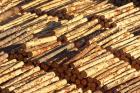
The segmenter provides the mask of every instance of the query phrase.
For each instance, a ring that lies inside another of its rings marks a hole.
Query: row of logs
[[[23,1],[20,6],[13,7],[7,11],[0,14],[0,22],[2,22],[0,28],[0,46],[1,50],[6,50],[9,54],[4,52],[0,52],[0,91],[3,93],[7,93],[11,92],[18,93],[84,93],[94,93],[111,92],[109,93],[118,92],[130,92],[139,91],[140,64],[139,47],[139,36],[134,34],[138,31],[140,20],[139,11],[139,7],[136,7],[132,2],[122,6],[117,7],[109,3],[108,4],[108,0],[102,1],[80,0],[76,1],[72,0],[35,0],[27,2],[24,0]],[[12,1],[6,0],[2,4],[3,6]],[[13,2],[18,1],[19,0],[14,0]],[[9,17],[13,15],[12,19]]]

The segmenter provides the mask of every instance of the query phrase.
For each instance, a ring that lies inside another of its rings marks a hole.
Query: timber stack
[[[140,7],[136,5],[132,2],[126,4],[118,7],[109,2],[111,0],[10,0],[2,0],[0,3],[0,52],[0,92],[3,93],[72,93],[135,93],[140,92],[140,53],[140,35]]]

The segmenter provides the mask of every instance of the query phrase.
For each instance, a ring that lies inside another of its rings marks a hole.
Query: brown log
[[[103,48],[105,48],[112,45],[113,44],[114,44],[125,38],[126,38],[131,35],[130,34],[129,31],[127,34],[127,32],[123,34],[108,42],[104,45],[103,44]]]
[[[49,55],[42,57],[44,58],[39,59],[39,62],[42,63],[44,61],[48,60],[48,59],[53,57],[61,52],[66,49],[70,49],[74,47],[74,43],[69,43],[71,44],[65,45],[59,49],[53,52],[54,53],[47,54]]]
[[[123,83],[131,79],[139,76],[140,75],[139,71],[134,71],[136,72],[130,73],[126,75],[121,78],[120,78],[117,80],[106,85],[106,88],[109,89]],[[122,80],[123,78],[123,82]]]
[[[0,15],[0,22],[3,22],[8,19],[12,16],[16,16],[17,15],[21,12],[19,8],[20,7],[14,7],[9,10],[1,14]]]
[[[136,8],[132,9],[128,11],[117,16],[111,19],[114,21],[116,21],[124,17],[134,13],[140,10],[138,9],[140,8]]]
[[[100,42],[99,41],[99,45],[102,45],[113,39],[126,32],[128,31],[126,29],[122,29],[124,30],[118,31],[112,35],[105,39]]]
[[[33,57],[43,53],[46,51],[47,51],[57,46],[61,45],[61,42],[57,42],[53,44],[44,48],[42,48],[37,50],[31,51],[31,54]]]
[[[22,0],[18,1],[14,0],[16,1],[13,0],[11,1],[9,1],[11,2],[2,7],[1,11],[0,12],[1,13],[3,13],[11,8],[15,7],[16,6],[20,3],[22,2]]]
[[[93,58],[95,58],[102,54],[106,52],[106,50],[100,50],[102,51],[98,51],[90,55],[78,60],[71,64],[73,65],[70,66],[74,67],[78,67],[82,66],[87,63],[89,63],[87,62]]]
[[[89,63],[79,68],[78,69],[79,73],[80,72],[84,70],[97,64],[103,61],[108,60],[114,57],[114,55],[109,53],[110,52],[106,53],[105,52],[104,56],[101,57],[103,58],[96,59]],[[105,55],[106,55],[106,56],[105,57]],[[98,58],[98,57],[97,56],[97,58]]]
[[[15,76],[19,75],[32,68],[34,67],[32,66],[28,66],[26,67],[20,68],[10,73],[8,73],[0,77],[0,84],[1,84],[9,80],[10,79],[14,78]]]
[[[59,79],[59,77],[53,77],[55,78],[48,79],[48,80],[41,83],[37,86],[35,86],[31,88],[24,91],[23,93],[31,93],[39,89],[49,85],[50,84],[51,84],[58,81]]]
[[[31,8],[36,6],[40,4],[48,1],[49,0],[38,1],[40,0],[37,0],[33,1],[29,3],[25,4],[22,6],[20,7],[25,10],[31,9]]]
[[[121,74],[116,76],[117,76],[109,80],[103,84],[107,84],[114,81],[130,73],[132,73],[136,71],[136,69],[133,68],[133,69],[129,69],[130,67],[126,68],[126,70],[124,70],[125,68],[123,69],[124,71],[122,71],[122,69],[119,70]],[[121,73],[121,70],[123,73]],[[124,71],[126,71],[124,72]]]
[[[126,92],[140,85],[140,82],[138,81],[134,83],[135,84],[130,85],[127,87],[119,91],[122,92]]]
[[[16,63],[17,63],[17,60],[14,59],[9,61],[10,62],[12,63],[8,65],[5,65],[5,66],[1,66],[0,72],[2,73],[4,71],[12,66]],[[0,77],[2,74],[0,74]],[[4,65],[2,64],[2,65]]]
[[[41,93],[44,93],[44,91],[47,92],[53,91],[58,89],[58,88],[66,85],[67,83],[68,82],[64,79],[62,80],[61,80],[52,84],[48,86],[46,86],[34,92],[35,93],[39,93],[37,92]]]
[[[0,29],[1,30],[6,30],[12,28],[14,26],[16,26],[24,22],[32,19],[37,17],[37,15],[36,14],[26,13],[24,15],[14,20],[13,20],[6,24],[1,26]]]
[[[121,65],[119,64],[125,63],[123,61],[119,61],[115,63],[110,66],[99,71],[97,72],[99,73],[96,73],[90,76],[91,78],[100,77],[100,75],[104,74],[105,73],[111,69],[115,67]],[[90,81],[89,80],[89,82],[90,82]]]
[[[1,85],[0,88],[4,89],[4,88],[8,87],[17,82],[23,79],[23,78],[27,78],[25,77],[29,76],[34,73],[39,71],[40,69],[40,67],[36,67],[34,68],[33,68],[26,72],[16,77]]]
[[[0,65],[4,63],[2,61],[6,59],[7,57],[8,59],[8,55],[9,54],[5,53],[4,54],[0,56],[0,62],[1,60]]]
[[[42,38],[32,41],[27,42],[25,45],[26,48],[35,46],[43,44],[43,43],[55,41],[57,40],[57,37],[55,36],[50,36],[52,37],[48,37]]]
[[[80,28],[78,28],[70,32],[65,35],[66,38],[74,35],[80,32],[80,33],[85,30],[91,27],[91,26],[95,25],[100,21],[97,19],[93,19],[95,20],[91,20],[91,21],[84,24],[85,25],[80,26]]]
[[[39,77],[27,84],[22,86],[17,89],[14,90],[15,93],[19,93],[24,91],[27,90],[27,89],[32,87],[45,81],[51,78],[55,77],[55,73],[53,72],[48,72],[50,73],[46,73],[46,74]]]
[[[54,31],[55,35],[58,37],[62,35],[67,32],[68,32],[74,28],[75,27],[79,25],[88,21],[88,19],[86,18],[82,18],[84,19],[79,20],[67,25],[65,25],[55,30]]]
[[[119,66],[117,66],[108,70],[102,74],[101,74],[100,75],[96,77],[97,80],[100,80],[103,79],[104,77],[107,77],[110,74],[122,68],[122,67],[128,66],[128,63],[124,63],[124,61],[121,61],[121,64]],[[123,63],[122,63],[123,62]]]
[[[69,92],[75,89],[76,89],[76,85],[74,84],[70,84],[72,85],[69,85],[61,89],[60,91],[56,92],[57,93],[64,93]]]
[[[0,75],[0,76],[6,74],[15,70],[22,67],[24,64],[24,62],[22,61],[20,62],[19,62],[15,64],[9,68],[3,71]]]
[[[107,30],[99,35],[96,36],[90,39],[89,42],[90,43],[101,40],[106,37],[113,33],[114,33],[119,29],[117,27]]]
[[[134,40],[140,38],[138,37],[133,37],[124,41],[111,46],[112,49],[122,46],[127,43],[132,42]]]
[[[84,77],[88,77],[98,72],[98,71],[103,69],[106,68],[114,63],[118,62],[120,60],[118,58],[114,58],[109,60],[108,61],[102,62],[96,65],[94,65],[94,66],[87,69],[82,72],[81,71],[81,76]]]
[[[83,91],[80,87],[79,89],[76,89],[68,93],[83,93]]]
[[[86,48],[81,51],[80,52],[80,53],[75,56],[71,59],[68,61],[71,62],[75,61],[79,59],[89,52],[90,51],[95,47],[96,47],[96,43],[93,43],[89,45],[90,46],[84,47]]]
[[[28,76],[17,82],[7,87],[6,88],[7,91],[13,91],[14,89],[18,89],[18,87],[20,87],[26,84],[27,83],[28,83],[41,76],[42,74],[43,76],[46,72],[44,70],[40,70],[40,71],[34,73],[29,76]]]

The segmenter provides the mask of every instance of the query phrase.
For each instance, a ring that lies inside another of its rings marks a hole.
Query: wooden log
[[[90,46],[84,47],[86,48],[81,51],[80,52],[80,53],[75,56],[71,59],[68,61],[71,62],[75,61],[79,59],[89,52],[90,51],[95,47],[96,47],[96,43],[93,43],[89,45]]]
[[[99,71],[97,72],[99,73],[96,73],[90,76],[91,78],[100,77],[100,75],[104,74],[105,73],[111,69],[115,67],[121,65],[119,64],[125,63],[123,61],[119,61],[115,63],[110,66]],[[91,82],[90,79],[89,82]]]
[[[121,61],[121,64],[120,65],[110,69],[108,70],[107,71],[99,75],[99,76],[96,77],[97,80],[100,80],[103,79],[104,77],[107,77],[109,74],[113,73],[118,70],[121,69],[122,67],[125,67],[128,66],[128,63],[124,63],[124,61]],[[122,63],[123,62],[123,63]]]
[[[127,87],[119,91],[122,92],[126,92],[140,85],[140,82],[138,81],[134,83],[135,84],[130,85]]]
[[[1,65],[0,66],[1,67],[6,65],[3,63],[6,63],[8,62],[8,59],[6,59],[2,61],[3,64]]]
[[[119,47],[125,44],[133,41],[134,40],[140,38],[138,37],[133,37],[131,38],[126,40],[116,44],[111,46],[112,49]]]
[[[22,29],[20,26],[16,27],[5,31],[3,32],[1,32],[0,37],[1,39],[9,35],[18,31]]]
[[[81,72],[81,76],[84,77],[88,77],[96,73],[100,70],[105,68],[108,67],[114,63],[118,62],[120,60],[118,58],[114,58],[107,61],[103,62],[102,62],[96,65],[85,70]]]
[[[101,24],[97,24],[96,26],[88,30],[83,31],[82,33],[78,33],[74,35],[69,37],[68,39],[67,37],[67,41],[71,40],[70,41],[72,42],[73,41],[81,38],[93,33],[98,30],[101,29],[102,25]]]
[[[13,60],[8,61],[12,63],[4,66],[1,66],[0,72],[2,73],[4,71],[12,66],[16,63],[17,63],[17,60],[13,59]],[[2,75],[1,73],[0,76]]]
[[[25,45],[26,48],[34,47],[35,46],[40,45],[44,43],[55,41],[57,40],[57,37],[55,36],[49,36],[51,37],[46,37],[42,38],[32,41],[27,42]]]
[[[116,21],[124,17],[132,14],[140,10],[140,9],[136,7],[136,8],[130,10],[117,16],[111,19],[114,21]]]
[[[0,84],[1,84],[9,80],[10,79],[11,79],[17,76],[18,75],[19,75],[32,68],[34,67],[32,66],[28,66],[26,67],[20,68],[10,73],[8,73],[0,77]]]
[[[103,48],[105,48],[112,45],[112,44],[116,43],[125,38],[129,37],[131,35],[128,31],[128,34],[127,32],[123,34],[108,42],[104,45],[103,44]]]
[[[121,78],[120,78],[117,80],[113,82],[106,85],[107,90],[108,89],[112,89],[111,88],[123,83],[131,79],[139,76],[140,75],[139,71],[136,71],[132,73],[126,75]],[[123,78],[123,82],[122,80]]]
[[[58,89],[58,88],[66,85],[67,83],[68,82],[64,79],[62,80],[61,80],[50,85],[44,87],[34,92],[35,93],[39,93],[37,92],[42,93],[44,93],[44,91],[47,92],[53,91]]]
[[[4,54],[0,56],[0,62],[1,60],[0,65],[4,63],[2,61],[6,59],[7,57],[8,59],[8,55],[9,54],[5,53]]]
[[[37,17],[37,16],[38,15],[34,14],[27,13],[22,16],[14,20],[13,20],[6,24],[1,26],[0,29],[0,30],[4,30],[4,31],[13,27],[14,26],[16,26],[22,23]]]
[[[140,89],[140,86],[138,86],[126,92],[131,93],[133,92],[134,93],[139,93]]]
[[[30,2],[21,6],[22,9],[27,10],[32,8],[40,4],[48,1],[49,0],[38,1],[40,0],[36,0],[31,2]]]
[[[64,25],[67,25],[77,21],[85,17],[82,15],[78,15],[76,16],[72,19],[65,23]]]
[[[74,43],[70,43],[70,44],[62,46],[61,48],[51,53],[46,56],[42,57],[44,58],[39,59],[39,62],[42,63],[42,62],[47,60],[53,57],[66,49],[70,49],[74,47]]]
[[[33,38],[32,32],[24,32],[24,33],[13,39],[2,46],[2,47],[6,47],[11,45],[14,44],[21,44]],[[24,39],[24,40],[23,41],[23,39]]]
[[[94,25],[95,25],[100,21],[97,19],[93,19],[95,20],[91,20],[91,21],[84,24],[85,25],[80,26],[80,28],[78,28],[70,32],[65,35],[66,38],[70,36],[72,36],[80,32],[84,31],[84,30],[89,28]]]
[[[124,30],[119,31],[105,39],[100,42],[99,45],[102,45],[113,39],[126,32],[128,31],[126,29],[122,29]]]
[[[125,12],[129,10],[134,8],[134,4],[133,3],[129,3],[125,5],[124,5],[113,10],[108,12],[104,15],[104,18],[108,19],[120,14],[123,12]],[[109,16],[109,14],[110,14],[110,15]]]
[[[95,48],[90,51],[85,55],[86,57],[92,54],[98,52],[96,51],[101,51],[103,49],[101,47],[97,45]]]
[[[15,93],[19,93],[24,91],[27,90],[27,89],[32,87],[45,81],[51,78],[55,77],[55,73],[53,72],[48,72],[50,73],[46,73],[46,74],[39,77],[27,84],[22,86],[17,89],[14,90]]]
[[[22,86],[26,84],[27,83],[28,83],[41,76],[45,74],[46,72],[42,70],[39,71],[34,73],[29,76],[28,76],[13,84],[7,87],[6,86],[6,91],[14,91],[12,90],[17,89]]]
[[[3,7],[0,12],[1,14],[10,9],[11,8],[15,7],[16,6],[22,2],[23,0],[18,1],[14,1],[12,0],[12,2],[4,6]]]
[[[69,92],[75,89],[76,89],[76,85],[74,84],[70,84],[72,85],[69,85],[63,88],[57,92],[55,93],[64,93]]]
[[[109,53],[109,51],[107,54],[106,52],[102,58],[96,59],[89,63],[83,66],[78,68],[79,73],[80,72],[84,70],[97,64],[103,61],[108,60],[114,57],[114,55]]]
[[[9,62],[7,58],[6,60],[4,60],[0,66],[1,67],[3,67],[10,64],[17,62],[17,60],[15,59],[9,60]]]
[[[77,88],[79,89],[76,89],[68,93],[83,93],[83,92],[82,88]]]
[[[33,47],[29,48],[30,49],[25,49],[26,52],[33,51],[47,47],[52,45],[53,44],[58,43],[54,41],[55,42],[50,42],[43,44]],[[22,46],[23,48],[24,50],[24,45]]]
[[[44,48],[43,48],[37,50],[31,51],[31,54],[33,57],[43,53],[46,51],[47,51],[57,46],[60,46],[61,44],[61,42],[57,42],[52,45],[48,46]]]
[[[136,69],[132,68],[134,69],[129,69],[127,70],[126,68],[126,71],[119,75],[118,75],[115,77],[104,83],[107,84],[116,80],[130,73],[132,73],[136,71]],[[121,71],[120,70],[120,72],[121,72]]]
[[[83,58],[76,61],[71,64],[72,67],[80,67],[87,63],[89,63],[87,62],[93,58],[95,58],[102,54],[106,52],[106,50],[100,50],[102,51],[98,51],[88,56]]]
[[[36,25],[41,24],[41,22],[48,21],[45,19],[49,19],[49,16],[46,14],[39,16],[35,19],[30,21],[23,25],[24,29],[26,27],[28,27]]]
[[[55,78],[48,79],[48,80],[41,83],[37,86],[35,86],[31,88],[24,91],[23,93],[31,93],[39,89],[49,85],[53,83],[58,81],[59,79],[59,77],[53,77]]]
[[[79,36],[77,39],[82,38],[94,33],[94,32],[102,29],[102,25],[101,24],[97,24],[96,26],[90,29],[86,32]]]
[[[61,6],[66,4],[72,1],[70,0],[63,0],[61,1],[59,0],[55,1],[57,2],[53,1],[56,2],[49,5],[48,4],[48,3],[38,7],[37,9],[39,9],[41,11],[48,11],[52,9],[54,9]]]
[[[130,18],[132,19],[130,19],[124,20],[117,23],[118,26],[123,27],[124,27],[131,23],[135,23],[134,22],[139,20],[139,15],[136,16]],[[130,27],[132,26],[128,27],[128,28],[132,28]]]
[[[8,42],[14,39],[25,32],[25,30],[21,30],[23,31],[19,31],[13,34],[8,37],[7,37],[4,39],[0,41],[0,45],[2,46]]]
[[[2,72],[1,72],[0,76],[6,74],[15,70],[22,67],[24,64],[24,62],[22,61],[20,62],[19,62],[15,64],[9,68],[5,70]]]
[[[19,7],[14,7],[9,10],[1,14],[0,15],[0,22],[3,22],[8,19],[12,16],[14,16],[19,15],[21,11],[20,11]]]
[[[138,43],[137,40],[137,39],[133,41],[132,44],[123,48],[122,51],[125,52],[132,50],[134,48],[135,48],[140,45],[139,41]]]
[[[54,31],[55,35],[58,37],[62,35],[67,32],[68,32],[74,28],[75,27],[79,25],[88,21],[88,19],[87,18],[83,18],[83,19],[76,21],[68,25],[65,25],[55,30]]]
[[[4,89],[4,88],[8,87],[21,80],[24,78],[25,78],[36,72],[40,71],[40,67],[36,67],[34,68],[33,68],[26,72],[16,77],[1,85],[0,88]]]
[[[89,43],[92,43],[96,41],[102,40],[104,38],[117,31],[119,29],[116,27],[111,29],[110,29],[94,37],[89,40]]]

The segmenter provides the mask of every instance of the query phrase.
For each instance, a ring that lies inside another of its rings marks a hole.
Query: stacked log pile
[[[139,92],[140,71],[140,67],[139,42],[140,36],[138,35],[139,31],[140,23],[140,8],[136,6],[131,2],[125,5],[118,7],[108,2],[108,0],[75,0],[30,0],[32,1],[24,0],[7,0],[0,2],[0,6],[3,6],[0,10],[0,47],[2,52],[0,52],[0,92],[5,93],[12,93],[10,92],[19,93],[71,93],[110,93]]]
[[[63,79],[61,79],[53,72],[46,72],[43,70],[41,70],[39,66],[36,66],[36,67],[29,64],[24,64],[24,62],[22,61],[17,61],[16,59],[10,60],[6,60],[6,54],[4,55],[3,53],[3,56],[1,56],[1,61],[2,59],[0,66],[1,67],[0,72],[0,89],[1,93],[8,93],[12,92],[17,93],[29,93],[33,92],[38,93],[44,93],[44,91],[49,92],[53,92],[61,89],[66,86],[71,86],[70,84],[68,85],[67,80]],[[75,84],[74,86],[73,84],[72,87],[76,88]],[[1,52],[1,55],[2,55],[3,52]],[[39,86],[36,86],[37,85]],[[64,89],[65,91],[65,88]]]

